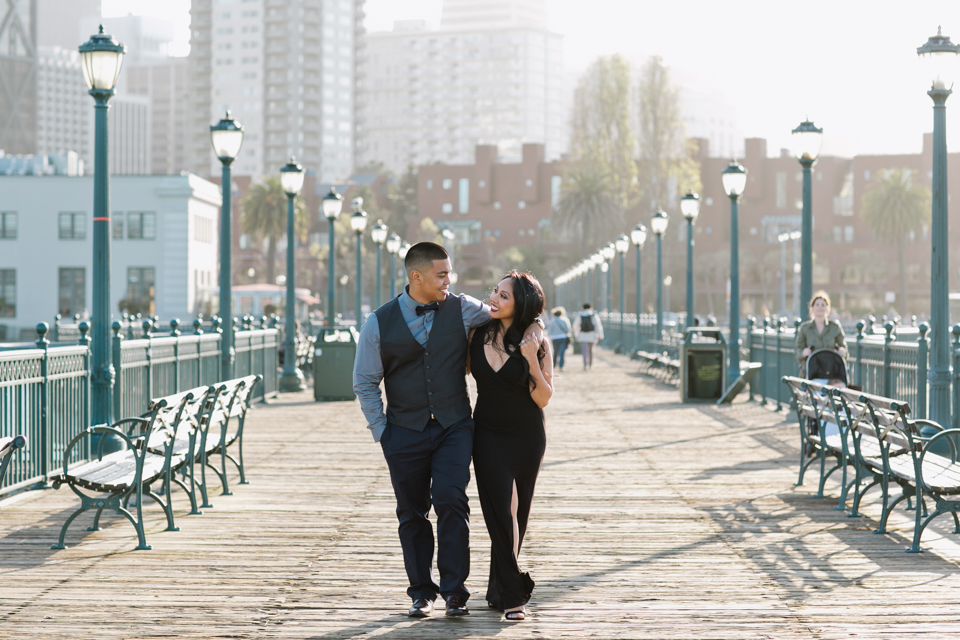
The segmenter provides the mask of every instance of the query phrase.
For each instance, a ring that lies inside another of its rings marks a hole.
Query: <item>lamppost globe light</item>
[[[83,75],[90,94],[98,93],[113,94],[121,69],[123,56],[126,51],[125,46],[115,40],[112,36],[104,34],[103,26],[100,25],[98,34],[91,36],[89,40],[79,47]]]
[[[639,248],[642,248],[645,243],[647,235],[647,230],[645,226],[640,223],[631,230],[630,238],[633,244]]]
[[[397,254],[401,245],[401,239],[397,234],[393,233],[386,240],[386,247],[388,252],[392,254]]]
[[[734,160],[724,170],[721,175],[723,187],[728,197],[735,198],[739,198],[742,194],[745,188],[747,176],[747,170],[740,164]]]
[[[789,236],[791,240],[798,240],[800,239],[802,235],[800,231],[799,230],[795,230],[795,231],[790,232]]]
[[[700,211],[700,205],[701,203],[699,194],[693,192],[689,192],[681,198],[680,203],[681,212],[685,219],[695,223]]]
[[[346,273],[340,277],[340,284],[344,286],[349,282],[349,277]]]
[[[401,260],[405,260],[408,252],[411,246],[408,242],[404,242],[397,250],[398,256]]]
[[[651,219],[651,228],[654,234],[661,237],[667,229],[669,220],[667,214],[662,210],[657,210],[653,215]]]
[[[454,240],[456,236],[452,230],[448,228],[443,228],[441,233],[444,238],[448,240]]]
[[[247,274],[250,279],[254,278],[256,272],[254,268],[252,267],[247,270]]]
[[[601,252],[598,252],[592,255],[590,259],[595,267],[599,265],[604,262],[604,258]]]
[[[360,208],[355,210],[350,219],[351,228],[359,235],[363,233],[366,227],[368,218],[367,213]]]
[[[777,241],[781,243],[785,242],[790,239],[790,234],[788,233],[780,233],[777,237]]]
[[[609,264],[606,262],[602,262],[600,265],[600,269],[602,273],[607,273],[609,269]]]
[[[614,244],[617,252],[621,254],[625,254],[629,249],[630,244],[630,240],[625,234],[616,239]]]
[[[956,72],[958,45],[954,45],[948,36],[943,36],[939,27],[937,36],[931,36],[925,44],[917,48],[917,53],[926,68],[931,79],[931,89],[941,91],[948,91],[952,89]]]
[[[665,286],[669,286],[668,287],[672,285],[672,276],[668,275],[666,276],[665,276],[663,281]]]
[[[822,146],[823,129],[815,126],[813,122],[805,120],[796,128],[792,132],[793,151],[797,158],[803,160],[816,160]]]
[[[388,229],[386,225],[383,224],[382,220],[378,220],[376,225],[371,229],[371,238],[375,244],[381,245],[386,241],[388,233]]]
[[[302,188],[305,174],[302,166],[298,163],[294,157],[291,157],[290,161],[280,169],[280,175],[281,185],[284,192],[288,197],[294,197],[299,194]]]
[[[604,260],[610,260],[614,258],[616,254],[616,249],[614,244],[610,243],[602,249],[600,252]]]
[[[222,163],[229,164],[236,158],[242,145],[244,130],[243,126],[231,117],[231,112],[227,110],[224,118],[216,124],[210,126],[211,142],[216,155]]]
[[[343,202],[343,198],[340,194],[336,192],[335,188],[331,187],[330,192],[323,197],[321,206],[324,217],[330,221],[338,219],[342,210]]]

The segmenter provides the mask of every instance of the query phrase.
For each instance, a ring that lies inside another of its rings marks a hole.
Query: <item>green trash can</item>
[[[726,369],[725,365],[726,343],[720,329],[695,327],[687,329],[684,342],[680,347],[680,379],[681,402],[715,402],[721,398],[726,388]]]
[[[353,326],[339,329],[323,329],[316,342],[313,363],[314,397],[316,401],[355,400],[352,376],[359,334]]]

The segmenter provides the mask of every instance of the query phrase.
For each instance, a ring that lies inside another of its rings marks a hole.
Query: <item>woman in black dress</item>
[[[526,529],[536,481],[546,444],[543,410],[552,394],[552,362],[549,339],[540,344],[523,340],[523,330],[543,312],[545,297],[540,284],[529,274],[511,271],[496,287],[489,301],[491,320],[474,331],[470,338],[468,366],[477,383],[478,396],[474,414],[475,427],[473,459],[481,506],[492,544],[490,575],[486,598],[490,607],[504,610],[507,620],[523,620],[534,584],[528,573],[519,570],[518,557]]]

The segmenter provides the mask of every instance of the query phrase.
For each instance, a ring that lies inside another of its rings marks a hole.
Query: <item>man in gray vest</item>
[[[463,584],[469,573],[469,507],[466,493],[473,442],[473,426],[465,376],[468,331],[489,321],[489,307],[469,295],[448,293],[452,264],[443,246],[422,241],[409,249],[404,264],[409,283],[402,294],[370,314],[361,330],[354,370],[354,387],[374,440],[381,444],[395,492],[401,544],[409,586],[407,593],[414,601],[408,613],[412,618],[429,616],[438,593],[444,598],[448,616],[467,615],[469,593]],[[432,502],[437,518],[437,566],[440,576],[439,587],[432,578],[434,546],[433,528],[428,518]],[[534,325],[530,332],[535,340],[542,339],[542,330]],[[386,413],[380,390],[382,380],[386,391]]]

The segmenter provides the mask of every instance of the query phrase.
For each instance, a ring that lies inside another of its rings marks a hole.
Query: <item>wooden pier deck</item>
[[[879,508],[868,500],[865,518],[852,519],[833,509],[836,500],[813,499],[815,472],[805,486],[795,487],[798,439],[792,416],[743,401],[727,408],[679,404],[676,389],[636,374],[636,363],[604,351],[592,372],[581,372],[573,357],[547,412],[548,447],[522,560],[537,582],[527,622],[508,623],[483,603],[489,546],[473,484],[471,616],[412,620],[402,615],[408,605],[391,488],[380,449],[368,438],[357,403],[314,403],[306,393],[255,410],[246,427],[250,485],[234,485],[234,496],[215,496],[204,516],[179,515],[180,532],[163,532],[165,523],[156,505],[147,505],[149,551],[136,551],[132,527],[112,515],[100,532],[85,532],[89,519],[80,517],[68,537],[68,550],[49,549],[75,501],[68,489],[23,494],[0,505],[0,637],[4,639],[253,638],[259,639],[410,638],[749,638],[954,637],[960,630],[960,542],[947,518],[925,534],[923,555],[905,554],[911,524],[901,513],[893,520],[894,535],[873,535]],[[184,515],[185,500],[180,495],[174,506]]]

